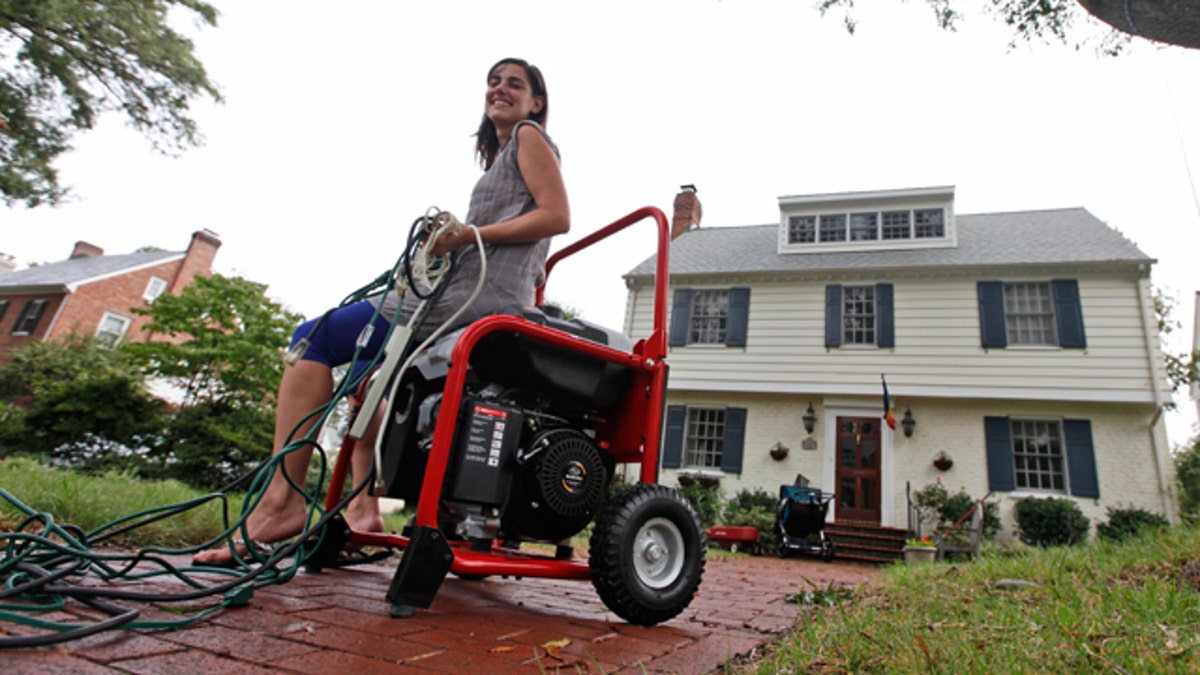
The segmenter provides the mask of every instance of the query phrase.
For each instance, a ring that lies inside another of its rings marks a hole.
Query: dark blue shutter
[[[742,470],[747,409],[743,408],[726,408],[725,415],[724,435],[721,460],[721,470],[727,473],[741,474]]]
[[[889,283],[880,283],[875,285],[876,321],[876,343],[878,347],[885,348],[894,347],[895,342],[894,333],[894,292],[893,285]]]
[[[1100,498],[1100,492],[1092,438],[1090,420],[1063,420],[1063,426],[1066,445],[1067,464],[1071,494],[1078,497]]]
[[[1003,282],[977,282],[981,337],[981,345],[985,348],[1002,348],[1007,346],[1006,324],[1005,320]]]
[[[1058,332],[1059,346],[1065,348],[1086,349],[1086,339],[1077,280],[1052,280],[1051,287]]]
[[[750,288],[732,288],[729,292],[729,300],[726,329],[726,336],[725,345],[731,347],[745,347],[747,343]]]
[[[686,421],[686,406],[678,405],[667,405],[664,443],[662,450],[662,468],[680,468],[682,464],[683,445]]]
[[[1012,491],[1016,488],[1014,468],[1010,420],[1006,417],[985,417],[985,438],[989,486],[990,491]]]
[[[842,286],[837,284],[826,285],[825,302],[825,345],[828,348],[841,346],[842,330]]]
[[[681,288],[674,291],[673,301],[669,332],[669,346],[682,346],[688,344],[692,297],[693,289]]]

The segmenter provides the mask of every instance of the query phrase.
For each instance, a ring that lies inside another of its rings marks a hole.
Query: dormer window
[[[866,248],[879,249],[918,248],[953,246],[953,188],[923,188],[890,191],[850,193],[780,198],[784,226],[781,232],[780,253],[789,253],[862,250]]]

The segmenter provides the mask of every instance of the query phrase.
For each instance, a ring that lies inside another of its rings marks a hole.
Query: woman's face
[[[544,97],[534,96],[527,73],[522,66],[511,63],[504,63],[494,69],[489,76],[485,104],[485,113],[498,128],[515,126],[518,122],[529,118],[531,114],[539,112],[544,105]]]

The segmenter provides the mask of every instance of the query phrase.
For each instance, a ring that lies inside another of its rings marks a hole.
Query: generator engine
[[[611,373],[621,374],[596,362],[576,363],[568,356],[507,334],[478,349],[471,362],[471,376],[457,414],[455,436],[439,507],[439,527],[449,536],[463,537],[484,548],[494,540],[559,542],[578,533],[590,523],[600,505],[616,466],[610,454],[594,441],[595,427],[605,403],[610,403],[623,383],[609,381]],[[441,409],[445,372],[455,336],[448,336],[446,345],[435,345],[394,390],[384,431],[382,476],[387,486],[387,496],[405,499],[410,506],[419,498],[425,467],[438,418],[448,412]]]

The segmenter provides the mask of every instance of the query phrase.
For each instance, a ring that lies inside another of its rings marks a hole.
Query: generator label
[[[470,423],[464,457],[465,462],[482,463],[489,467],[500,467],[501,454],[508,415],[506,411],[476,404]]]
[[[456,475],[451,493],[454,499],[478,503],[499,505],[504,503],[508,493],[509,473],[512,469],[510,457],[515,450],[520,438],[523,416],[518,410],[501,408],[497,406],[478,403],[469,403],[465,410],[469,411],[464,421],[465,427],[458,443],[458,461]]]

